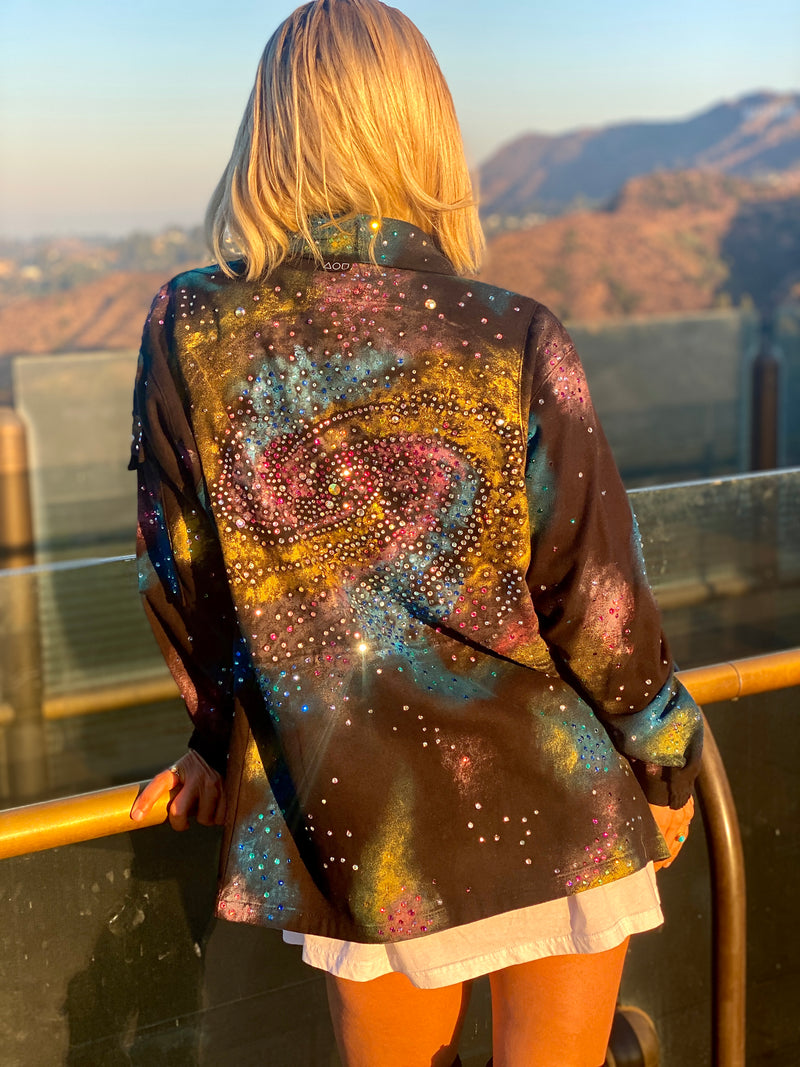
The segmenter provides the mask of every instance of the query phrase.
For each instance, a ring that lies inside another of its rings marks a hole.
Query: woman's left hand
[[[222,778],[218,772],[209,766],[197,752],[191,749],[168,769],[156,775],[137,798],[132,807],[130,816],[133,821],[141,821],[160,797],[180,787],[168,805],[168,815],[171,826],[176,830],[187,830],[189,823],[189,816],[194,814],[201,825],[221,825],[225,818],[225,796]]]
[[[670,866],[678,854],[688,836],[690,822],[694,814],[694,801],[691,796],[686,804],[680,809],[674,809],[664,806],[650,805],[650,809],[654,819],[670,851],[670,859],[654,863],[655,870]]]

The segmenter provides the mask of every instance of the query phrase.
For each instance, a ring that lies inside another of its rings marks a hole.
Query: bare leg
[[[493,1017],[493,1067],[601,1067],[604,1061],[628,942],[627,938],[624,943],[608,951],[593,954],[553,956],[500,970],[490,975]]]
[[[357,982],[326,975],[330,1010],[343,1067],[450,1067],[457,1055],[461,1029],[469,998],[470,983],[453,985],[431,990],[415,988],[405,975],[393,973],[365,982]]]

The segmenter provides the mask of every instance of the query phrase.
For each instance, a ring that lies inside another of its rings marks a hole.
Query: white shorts
[[[435,988],[461,982],[496,970],[551,955],[600,952],[615,947],[630,935],[652,929],[663,923],[663,916],[652,862],[639,872],[568,897],[496,915],[479,921],[405,941],[382,944],[355,943],[286,930],[282,933],[285,942],[303,946],[303,960],[310,965],[351,981],[367,981],[390,972],[405,973],[418,988]]]

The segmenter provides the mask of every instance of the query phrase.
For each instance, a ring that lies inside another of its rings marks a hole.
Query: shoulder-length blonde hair
[[[235,272],[224,262],[232,244],[244,258],[249,281],[269,272],[285,257],[294,234],[301,234],[314,248],[309,220],[360,214],[405,220],[431,233],[459,272],[476,270],[484,243],[458,123],[448,87],[427,41],[406,15],[375,0],[315,0],[297,9],[275,32],[265,48],[230,160],[206,210],[206,232],[212,251],[226,274]]]

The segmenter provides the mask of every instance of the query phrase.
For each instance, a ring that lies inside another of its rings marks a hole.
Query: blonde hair
[[[310,225],[311,218],[335,219],[362,213],[407,221],[431,234],[459,272],[476,270],[485,244],[451,95],[428,42],[403,13],[375,0],[315,0],[299,8],[281,24],[266,45],[230,160],[206,210],[206,232],[212,251],[226,274],[235,274],[227,263],[231,245],[244,257],[248,281],[271,271],[287,254],[294,234],[300,234],[314,248]]]

